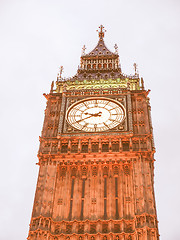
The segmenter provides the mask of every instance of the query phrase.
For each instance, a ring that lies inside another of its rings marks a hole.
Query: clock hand
[[[102,114],[102,112],[100,112],[94,115],[98,116],[101,116]]]
[[[94,116],[89,116],[83,119],[81,119],[75,122],[77,123],[86,119],[93,117]]]
[[[90,113],[85,112],[87,113],[83,113],[86,115],[94,115]]]
[[[97,116],[101,116],[102,112],[96,113],[92,114],[94,113],[87,113],[86,111],[85,115],[89,114],[90,115],[96,117]]]
[[[87,117],[79,120],[77,121],[76,122],[76,123],[80,123],[79,122],[87,119],[93,117],[101,116],[102,112],[98,112],[100,113],[90,114],[91,115]],[[88,112],[87,114],[89,114]],[[100,115],[99,116],[99,114],[100,114]]]

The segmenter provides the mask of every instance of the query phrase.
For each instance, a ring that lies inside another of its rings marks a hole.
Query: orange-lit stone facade
[[[121,73],[118,54],[105,49],[103,29],[101,25],[99,36],[99,41],[94,54],[84,54],[81,58],[81,62],[88,62],[96,57],[96,61],[110,59],[110,55],[114,59],[118,58],[113,67],[102,69],[95,69],[93,64],[87,69],[79,68],[76,76],[71,79],[62,79],[60,74],[57,80],[55,90],[52,83],[50,94],[45,94],[47,101],[45,116],[38,155],[39,161],[39,173],[28,239],[34,240],[159,240],[154,192],[154,148],[148,91],[144,90],[143,79],[140,86],[139,75],[127,76]],[[116,101],[124,106],[126,114],[124,121],[114,128],[101,132],[87,132],[76,129],[67,122],[67,110],[71,105],[84,99],[102,97]],[[105,50],[105,54],[99,53],[99,44]],[[108,78],[101,78],[106,74]],[[91,83],[91,88],[86,87]],[[93,85],[94,82],[99,84]],[[99,86],[102,82],[103,86]]]

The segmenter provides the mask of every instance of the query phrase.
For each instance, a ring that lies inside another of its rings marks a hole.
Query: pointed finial
[[[84,44],[82,50],[82,55],[85,55],[85,52],[86,48]]]
[[[115,53],[118,54],[118,48],[117,44],[114,45],[115,51]]]
[[[54,82],[53,80],[51,84],[51,88],[50,92],[53,93],[54,83]]]
[[[141,80],[141,89],[144,90],[144,81],[142,77]]]
[[[136,63],[133,64],[135,72],[135,76],[139,75],[138,74],[138,68]]]
[[[99,28],[100,29],[96,31],[99,33],[99,38],[102,38],[100,39],[104,38],[104,33],[107,31],[105,30],[103,25],[100,25]]]
[[[62,67],[64,66],[60,66],[59,69],[58,75],[57,76],[57,80],[61,80],[62,78],[62,73],[64,68]]]
[[[127,90],[130,90],[130,81],[128,79],[127,86]]]

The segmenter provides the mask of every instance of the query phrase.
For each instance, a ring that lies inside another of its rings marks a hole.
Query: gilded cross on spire
[[[99,33],[99,38],[104,38],[104,33],[107,31],[105,30],[103,25],[100,25],[99,28],[100,29],[96,31]]]

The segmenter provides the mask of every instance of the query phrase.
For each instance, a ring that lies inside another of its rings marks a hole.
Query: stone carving
[[[58,200],[58,205],[62,205],[63,203],[63,199],[61,198],[59,199]]]
[[[71,224],[67,224],[66,227],[66,233],[70,234],[72,231],[72,225]]]
[[[71,170],[71,175],[72,177],[76,177],[77,171],[77,167],[72,167]]]
[[[120,233],[120,224],[114,224],[114,232],[116,233]],[[118,235],[115,237],[120,237]]]
[[[102,231],[103,233],[107,233],[108,231],[108,224],[103,224],[102,227]]]
[[[97,176],[98,168],[98,166],[92,166],[92,174],[93,176]]]
[[[106,177],[108,176],[108,166],[104,166],[103,169],[103,176]]]
[[[114,165],[113,168],[113,172],[114,176],[118,176],[119,172],[119,167],[116,165]]]
[[[92,198],[92,202],[91,200],[92,204],[96,204],[96,198]]]
[[[84,224],[78,224],[78,232],[79,234],[83,234],[84,232]]]
[[[65,177],[66,175],[67,167],[66,166],[62,166],[61,168],[60,166],[60,175],[61,177]]]
[[[123,167],[124,173],[125,175],[129,175],[130,173],[130,166],[128,164],[124,164]]]
[[[81,169],[82,173],[82,177],[86,177],[87,175],[87,166],[82,166]]]
[[[90,227],[90,233],[92,234],[96,233],[96,224],[91,224]]]

